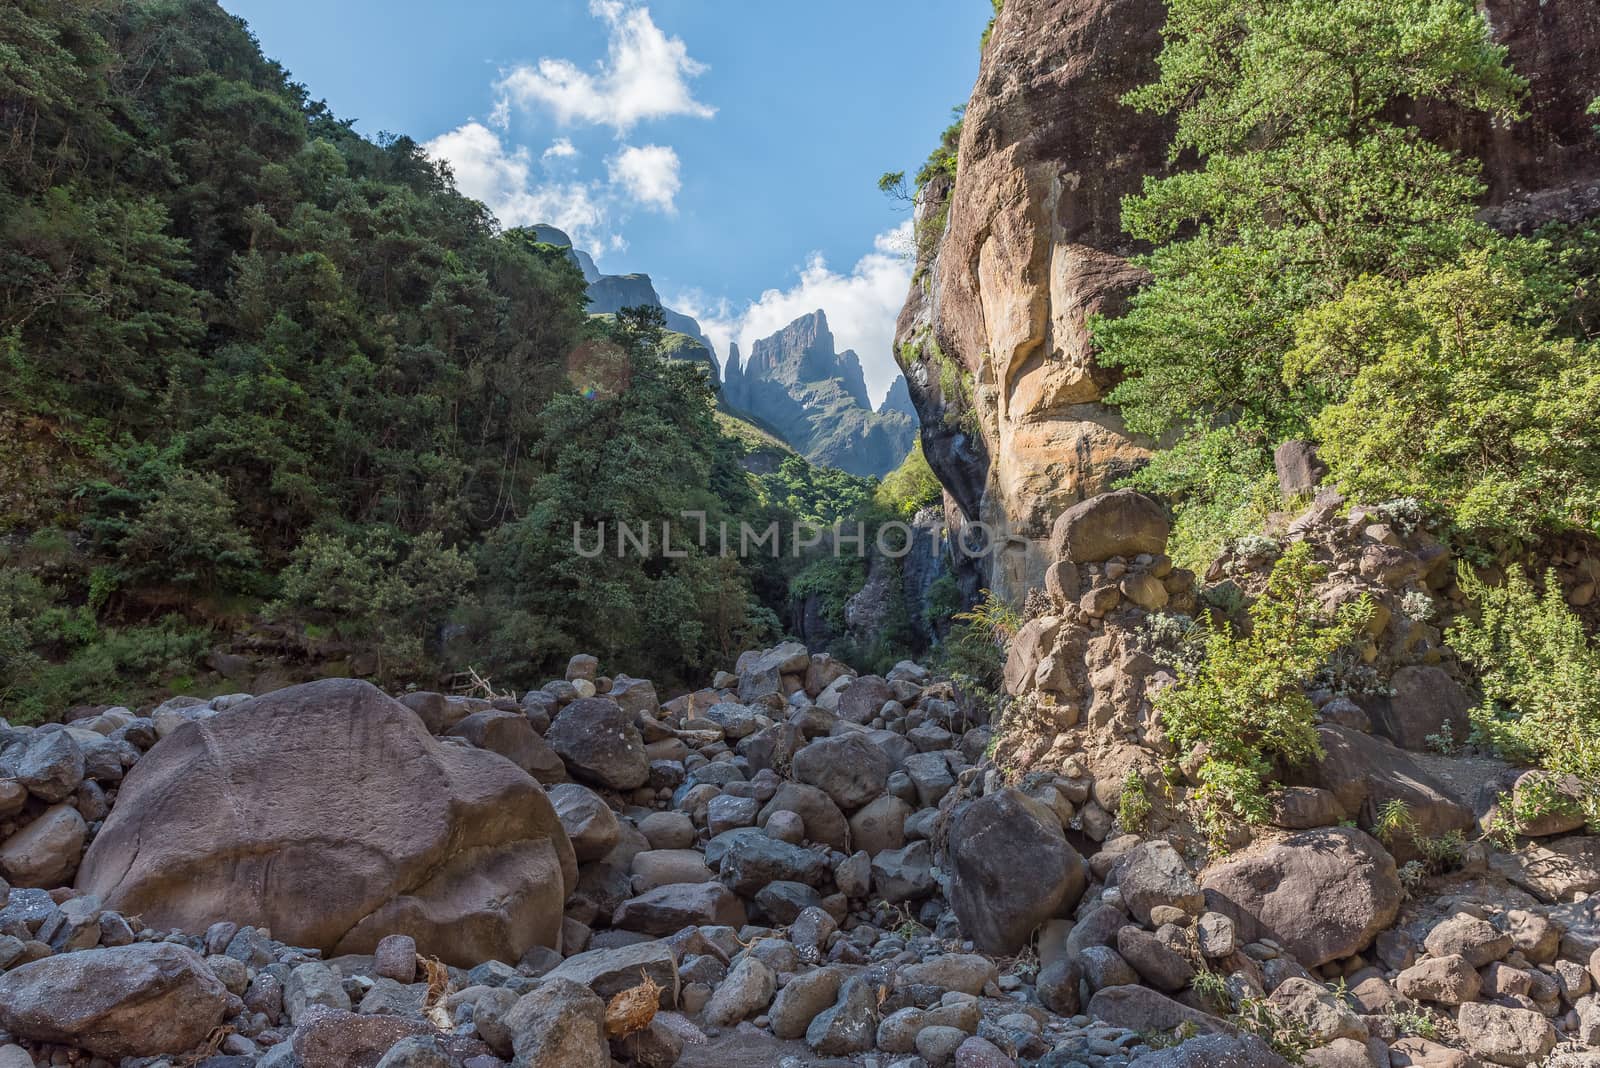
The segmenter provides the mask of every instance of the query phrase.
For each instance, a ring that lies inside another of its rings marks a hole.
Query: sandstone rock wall
[[[1097,311],[1114,313],[1141,280],[1126,258],[1136,250],[1120,226],[1120,199],[1168,166],[1169,122],[1125,107],[1120,97],[1153,77],[1166,8],[1159,0],[1008,0],[993,29],[965,118],[955,185],[937,180],[926,188],[917,215],[925,233],[916,278],[898,324],[897,348],[917,410],[927,457],[953,498],[952,527],[980,520],[1001,532],[1001,546],[973,581],[1018,600],[1026,588],[1041,584],[1048,555],[1040,550],[1053,518],[1069,505],[1105,490],[1144,458],[1150,444],[1131,437],[1103,398],[1113,381],[1093,358],[1085,323]],[[1430,111],[1416,116],[1427,131],[1483,158],[1496,223],[1521,229],[1552,217],[1574,217],[1600,208],[1600,156],[1585,108],[1600,92],[1600,10],[1589,0],[1494,0],[1486,6],[1492,27],[1531,86],[1528,120],[1509,128]]]

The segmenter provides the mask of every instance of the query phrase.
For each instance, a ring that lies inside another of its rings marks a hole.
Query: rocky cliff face
[[[1049,522],[1069,505],[1104,490],[1143,460],[1150,445],[1127,434],[1116,412],[1101,402],[1112,380],[1094,361],[1085,323],[1096,312],[1114,313],[1141,279],[1126,260],[1135,250],[1120,226],[1120,199],[1167,166],[1168,122],[1121,105],[1125,92],[1153,78],[1166,6],[1158,0],[1008,0],[993,29],[963,125],[958,180],[931,182],[918,205],[918,227],[938,240],[922,240],[916,280],[898,324],[897,347],[921,424],[925,453],[953,498],[952,526],[980,520],[999,533],[999,547],[973,580],[1012,597],[1042,581]],[[1600,10],[1587,0],[1494,0],[1486,5],[1493,27],[1532,86],[1528,119],[1510,130],[1433,112],[1416,116],[1425,129],[1483,158],[1496,220],[1514,226],[1593,211],[1600,203],[1600,159],[1585,108],[1600,91]]]
[[[895,379],[878,409],[880,414],[892,412],[898,412],[914,418],[917,413],[907,385],[905,377],[901,375]]]
[[[712,381],[720,381],[721,373],[713,344],[704,334],[697,320],[663,304],[648,274],[608,275],[600,273],[589,253],[573,247],[569,236],[553,226],[541,225],[533,228],[541,241],[565,248],[588,282],[589,310],[592,314],[614,314],[624,308],[645,306],[662,308],[669,335],[662,353],[670,358],[696,361],[708,366]]]
[[[754,344],[748,360],[741,366],[736,349],[732,349],[723,386],[724,401],[774,430],[810,460],[860,475],[882,475],[896,467],[910,450],[915,421],[900,411],[875,412],[870,403],[859,358],[853,351],[838,352],[823,310],[795,320],[781,331]]]

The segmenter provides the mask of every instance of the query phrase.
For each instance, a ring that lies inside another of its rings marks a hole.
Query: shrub
[[[952,628],[939,649],[936,667],[940,673],[985,693],[997,693],[1002,686],[1004,666],[1009,646],[1021,624],[1020,616],[1009,604],[988,589],[981,591],[981,599],[971,609],[951,615]]]
[[[1590,826],[1600,828],[1600,654],[1600,647],[1586,635],[1581,621],[1564,603],[1559,582],[1551,574],[1541,596],[1524,573],[1513,573],[1502,586],[1490,587],[1463,568],[1458,582],[1480,609],[1479,618],[1462,617],[1449,630],[1450,643],[1479,676],[1485,700],[1472,714],[1477,734],[1509,758],[1534,764],[1560,775],[1575,775],[1581,786],[1580,810]]]
[[[1333,653],[1351,643],[1370,618],[1371,606],[1364,601],[1345,605],[1332,622],[1318,617],[1315,589],[1325,570],[1311,560],[1310,546],[1302,542],[1289,547],[1273,569],[1265,593],[1250,607],[1250,632],[1240,635],[1223,628],[1211,631],[1205,641],[1205,658],[1194,671],[1181,674],[1179,684],[1157,695],[1156,706],[1167,736],[1184,752],[1203,745],[1199,797],[1214,837],[1220,837],[1228,815],[1256,824],[1269,816],[1265,786],[1278,759],[1296,764],[1322,755],[1315,731],[1315,710],[1303,689]]]
[[[237,508],[221,476],[174,465],[165,457],[148,457],[129,468],[121,484],[96,486],[95,514],[86,525],[100,550],[115,556],[118,578],[130,584],[168,584],[196,592],[213,592],[247,583],[261,562],[248,536],[236,521]]]
[[[32,648],[35,640],[33,621],[48,598],[45,589],[31,574],[12,568],[0,568],[0,709],[9,706],[10,700],[35,676],[42,663]]]
[[[1546,528],[1600,531],[1600,360],[1596,344],[1559,336],[1540,316],[1540,292],[1511,265],[1479,252],[1457,266],[1432,272],[1404,284],[1376,278],[1352,285],[1343,298],[1313,313],[1301,328],[1298,348],[1286,359],[1292,376],[1316,378],[1348,394],[1312,420],[1324,457],[1342,489],[1368,499],[1417,497],[1439,507],[1456,527],[1469,535],[1533,537]],[[1418,520],[1393,502],[1385,517]]]
[[[444,621],[463,598],[477,574],[471,560],[454,548],[445,548],[437,534],[426,534],[404,542],[372,532],[363,537],[326,533],[312,533],[296,551],[281,576],[281,598],[272,608],[276,614],[308,613],[335,624],[343,637],[374,641],[387,661],[386,670],[413,668],[422,662],[428,629]]]

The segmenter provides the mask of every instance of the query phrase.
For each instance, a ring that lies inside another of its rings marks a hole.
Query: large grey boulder
[[[620,826],[616,815],[604,801],[592,791],[580,785],[568,783],[550,787],[547,793],[574,850],[577,861],[581,864],[601,859],[615,847],[620,837]]]
[[[1409,665],[1396,670],[1391,681],[1392,695],[1365,700],[1360,703],[1370,715],[1375,729],[1402,748],[1417,751],[1429,751],[1440,738],[1462,743],[1470,732],[1469,713],[1475,702],[1470,694],[1443,669],[1430,665]]]
[[[1204,895],[1177,851],[1166,840],[1151,840],[1134,847],[1117,862],[1115,869],[1123,903],[1140,923],[1151,924],[1151,909],[1162,905],[1178,908],[1191,915],[1198,915],[1204,908]]]
[[[1245,941],[1274,938],[1308,968],[1357,954],[1394,921],[1404,896],[1394,860],[1375,839],[1355,828],[1335,827],[1297,834],[1259,854],[1215,866],[1201,877],[1209,907],[1232,918]]]
[[[615,702],[605,698],[579,698],[563,708],[546,732],[545,740],[560,757],[573,777],[582,781],[620,791],[635,789],[645,784],[649,777],[649,759],[641,736],[630,716]]]
[[[1087,885],[1087,864],[1066,839],[1055,812],[1011,787],[958,806],[950,824],[948,864],[951,876],[950,899],[964,934],[983,952],[1009,956],[1026,944],[1035,928],[1052,917],[1067,914],[1081,899]]]
[[[1369,831],[1375,828],[1377,815],[1389,802],[1404,802],[1420,837],[1439,837],[1453,830],[1466,830],[1475,824],[1473,813],[1454,798],[1444,784],[1430,774],[1407,753],[1383,739],[1335,725],[1323,724],[1317,730],[1325,755],[1321,759],[1291,771],[1291,777],[1305,785],[1325,788],[1333,794],[1342,810]]]
[[[184,1053],[200,1045],[223,1020],[229,1001],[227,990],[206,967],[203,958],[186,948],[170,943],[150,943],[64,954],[35,961],[0,975],[0,1025],[17,1037],[81,1048],[110,1059]]]
[[[415,713],[362,681],[335,679],[285,689],[177,727],[129,771],[114,809],[84,858],[76,886],[118,912],[141,915],[150,926],[201,933],[219,919],[266,928],[285,942],[334,954],[371,953],[386,934],[405,933],[416,939],[419,953],[468,967],[492,958],[513,962],[534,945],[556,946],[564,903],[578,876],[572,847],[542,787],[518,767],[492,753],[435,739]]]
[[[35,796],[52,803],[65,801],[85,778],[85,756],[70,730],[62,729],[34,734],[16,768],[15,778]]]
[[[792,763],[793,776],[799,781],[820,788],[844,812],[853,812],[883,794],[890,774],[893,770],[890,758],[861,731],[821,738],[805,746],[796,753]]]
[[[512,1038],[515,1055],[513,1064],[522,1068],[586,1068],[610,1063],[610,1054],[604,1031],[605,1002],[585,987],[569,980],[547,977],[538,988],[520,998],[503,1021]]]
[[[742,897],[751,898],[768,884],[777,881],[802,883],[814,887],[823,887],[830,873],[826,857],[815,852],[768,837],[760,831],[749,835],[736,838],[728,846],[720,861],[719,876],[722,883]]]
[[[1140,1032],[1170,1032],[1182,1027],[1190,1028],[1194,1034],[1224,1033],[1232,1030],[1222,1020],[1177,1001],[1146,987],[1134,985],[1119,985],[1098,990],[1091,998],[1084,1011],[1095,1020],[1117,1027]]]
[[[0,845],[0,875],[19,887],[51,889],[69,884],[78,869],[88,831],[87,825],[77,809],[72,804],[62,803],[52,806]]]
[[[625,990],[638,986],[646,976],[662,987],[662,1003],[667,1006],[676,1005],[678,990],[678,976],[676,959],[667,943],[659,941],[647,941],[619,947],[593,950],[571,956],[543,977],[541,981],[566,980],[590,989],[599,997],[608,999]]]
[[[1556,1046],[1558,1036],[1550,1021],[1539,1013],[1528,1009],[1470,1001],[1457,1009],[1457,1026],[1469,1051],[1485,1061],[1514,1068],[1522,1068],[1543,1062]]]

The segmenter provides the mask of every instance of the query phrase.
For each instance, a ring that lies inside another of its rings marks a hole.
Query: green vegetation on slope
[[[1453,269],[1470,252],[1502,241],[1473,218],[1482,189],[1476,161],[1462,158],[1394,120],[1402,101],[1422,100],[1511,120],[1524,88],[1468,0],[1289,2],[1265,8],[1238,0],[1181,0],[1172,6],[1159,80],[1131,94],[1132,105],[1177,114],[1174,160],[1191,153],[1202,166],[1153,180],[1123,205],[1128,232],[1155,246],[1140,262],[1153,277],[1122,318],[1095,323],[1103,361],[1129,375],[1111,396],[1135,431],[1179,438],[1135,479],[1141,486],[1181,495],[1208,516],[1179,522],[1180,543],[1202,556],[1229,532],[1228,513],[1256,508],[1272,447],[1287,437],[1309,435],[1319,411],[1349,394],[1350,378],[1377,354],[1361,353],[1338,374],[1287,376],[1284,364],[1310,314],[1359,283],[1403,284],[1434,270]]]
[[[654,311],[590,318],[580,271],[532,230],[503,230],[407,137],[362,138],[265,57],[242,24],[209,0],[108,0],[90,5],[21,0],[0,11],[0,221],[0,607],[0,699],[6,715],[49,716],[73,701],[126,699],[195,684],[199,658],[240,631],[277,622],[276,634],[298,635],[306,658],[371,659],[387,682],[437,683],[441,672],[472,665],[506,685],[539,682],[579,648],[670,684],[772,636],[787,593],[781,564],[724,559],[695,543],[682,558],[584,558],[573,551],[574,527],[654,526],[689,509],[717,522],[789,520],[792,492],[768,492],[742,466],[749,445],[721,432],[707,380],[690,362],[659,359],[684,349]]]
[[[1178,685],[1163,691],[1154,699],[1163,729],[1181,754],[1200,746],[1205,755],[1197,771],[1201,787],[1198,795],[1213,833],[1220,838],[1229,818],[1264,824],[1271,813],[1265,787],[1279,760],[1295,765],[1323,755],[1316,733],[1316,711],[1304,690],[1332,654],[1352,643],[1370,618],[1371,606],[1362,601],[1343,606],[1335,620],[1318,618],[1315,589],[1325,570],[1313,563],[1308,542],[1293,544],[1275,564],[1266,592],[1251,605],[1249,632],[1235,635],[1223,624],[1206,634],[1204,658],[1193,672],[1183,672]]]

